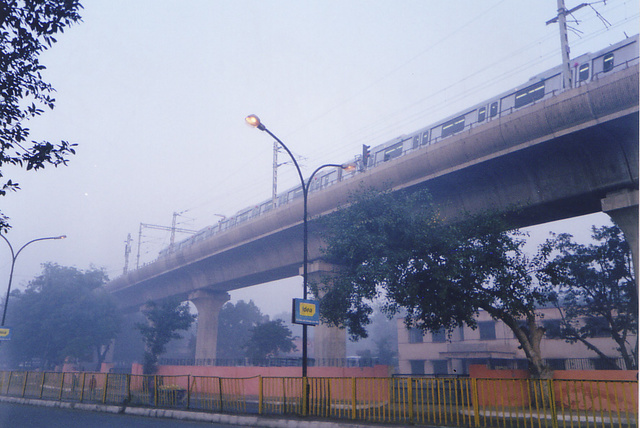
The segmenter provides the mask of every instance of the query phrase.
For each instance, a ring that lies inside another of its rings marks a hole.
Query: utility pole
[[[562,72],[564,89],[568,89],[572,88],[572,79],[570,57],[570,49],[568,39],[566,20],[566,16],[569,15],[587,5],[585,2],[569,10],[566,9],[564,0],[557,0],[558,13],[556,17],[546,22],[547,25],[557,22],[559,23],[562,60]]]
[[[131,252],[131,246],[132,242],[131,233],[129,233],[126,241],[125,242],[125,262],[123,270],[123,274],[126,274],[128,270],[129,261],[129,257]]]
[[[140,252],[142,236],[142,232],[143,228],[155,229],[157,230],[170,231],[172,234],[172,239],[176,232],[194,234],[198,232],[196,231],[187,229],[177,228],[175,226],[175,219],[178,214],[174,212],[174,223],[171,227],[149,224],[144,223],[140,223],[139,231],[138,244],[136,266],[136,268],[139,268],[140,258]],[[170,245],[173,246],[173,240]]]
[[[278,153],[279,147],[277,141],[274,140],[273,145],[273,177],[272,200],[272,205],[274,209],[276,207],[277,197],[277,178],[278,158]]]

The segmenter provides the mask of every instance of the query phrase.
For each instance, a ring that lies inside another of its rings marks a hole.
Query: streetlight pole
[[[1,326],[5,326],[5,321],[8,304],[9,297],[11,289],[13,273],[16,260],[19,255],[24,248],[33,243],[38,241],[60,239],[65,239],[67,235],[63,235],[55,237],[46,237],[34,239],[30,241],[25,244],[15,253],[11,244],[5,236],[0,233],[0,235],[8,245],[10,249],[12,258],[9,280],[4,306]]]
[[[303,297],[306,301],[308,294],[308,195],[309,189],[313,176],[322,169],[328,167],[334,167],[348,170],[350,166],[339,164],[324,164],[319,167],[312,173],[307,182],[305,182],[302,172],[297,161],[287,146],[262,123],[256,115],[251,115],[246,118],[246,122],[250,125],[262,131],[266,132],[285,149],[291,158],[297,170],[300,179],[303,192]],[[307,345],[307,325],[303,323],[302,348],[302,377],[307,377],[308,360]]]

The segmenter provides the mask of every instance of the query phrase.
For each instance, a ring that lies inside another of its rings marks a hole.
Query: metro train
[[[555,96],[564,90],[563,85],[562,66],[558,66],[532,77],[526,83],[433,124],[396,138],[371,148],[365,145],[362,153],[350,161],[360,166],[352,172],[343,171],[337,168],[328,168],[316,174],[309,188],[309,192],[316,192],[343,180],[426,146],[437,143],[451,136],[492,121],[545,99]],[[639,50],[638,45],[638,34],[594,53],[588,53],[573,59],[571,68],[573,87],[579,87],[606,75],[629,67],[638,63]],[[263,214],[303,196],[302,186],[300,185],[278,195],[275,205],[271,198],[259,204],[239,211],[233,216],[199,231],[194,235],[160,252],[159,258]]]

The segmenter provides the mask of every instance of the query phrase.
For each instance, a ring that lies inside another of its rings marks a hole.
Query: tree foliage
[[[145,374],[153,374],[156,370],[159,356],[165,352],[167,344],[174,339],[180,339],[181,335],[177,331],[187,330],[195,320],[197,316],[190,314],[188,302],[181,303],[177,298],[168,298],[159,302],[151,301],[147,302],[142,311],[148,322],[135,324],[140,331],[146,347],[143,364],[143,370]]]
[[[525,241],[516,231],[509,231],[499,216],[469,216],[463,221],[453,224],[444,222],[426,191],[405,194],[365,190],[353,196],[351,203],[326,218],[324,259],[341,267],[339,275],[325,280],[326,285],[322,290],[312,284],[314,294],[321,295],[321,315],[328,323],[346,327],[353,338],[366,337],[366,328],[373,310],[371,302],[381,297],[386,303],[382,308],[389,316],[405,310],[405,324],[431,331],[450,330],[465,324],[476,329],[476,314],[483,309],[495,319],[503,321],[514,333],[529,361],[532,374],[545,377],[549,372],[542,360],[539,344],[545,330],[537,324],[536,307],[549,301],[549,288],[538,283],[535,276],[544,262],[544,256],[530,259],[521,251]]]
[[[276,356],[280,354],[295,351],[296,347],[294,343],[291,330],[285,325],[283,320],[279,320],[267,321],[252,328],[249,339],[244,347],[247,351],[249,358],[260,360]]]
[[[560,234],[547,241],[548,251],[555,251],[557,255],[545,269],[546,281],[559,288],[558,306],[562,315],[562,333],[569,343],[581,342],[605,361],[609,362],[612,369],[617,367],[593,339],[604,335],[613,339],[627,369],[638,369],[638,304],[636,282],[634,276],[630,249],[619,227],[613,226],[592,227],[592,236],[594,243],[586,245],[576,243],[570,234]]]
[[[41,359],[45,368],[52,368],[65,362],[67,358],[90,361],[94,353],[97,354],[97,368],[102,363],[111,341],[120,329],[121,318],[114,301],[102,286],[108,279],[106,273],[98,268],[85,271],[50,263],[43,265],[43,273],[30,282],[24,291],[14,291],[11,296],[7,319],[13,328],[13,338],[9,344],[16,358],[22,362],[37,358]]]
[[[251,336],[251,330],[258,325],[268,321],[268,316],[264,315],[251,299],[248,303],[240,299],[235,305],[232,303],[226,303],[220,311],[218,323],[217,350],[217,359],[241,359],[247,357],[247,350],[245,347]]]
[[[63,141],[55,145],[47,141],[28,141],[30,131],[25,122],[43,113],[43,107],[53,108],[56,100],[51,96],[55,89],[43,80],[41,73],[46,67],[39,62],[39,55],[56,42],[55,35],[63,32],[64,28],[80,21],[79,11],[82,7],[78,0],[46,0],[40,1],[6,0],[0,3],[0,168],[7,165],[24,167],[28,170],[37,170],[43,168],[48,164],[53,165],[66,164],[68,155],[75,153],[73,144]],[[17,182],[4,178],[6,172],[0,169],[0,196],[20,188]],[[0,213],[0,230],[8,226],[6,217]]]

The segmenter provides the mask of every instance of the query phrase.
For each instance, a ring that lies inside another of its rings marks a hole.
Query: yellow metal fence
[[[398,377],[390,378],[283,378],[279,377],[227,378],[196,376],[160,376],[96,373],[21,372],[0,371],[0,395],[29,398],[118,405],[189,409],[199,411],[249,414],[313,416],[330,419],[344,419],[384,423],[469,427],[524,428],[637,428],[638,414],[638,381],[601,381]]]

